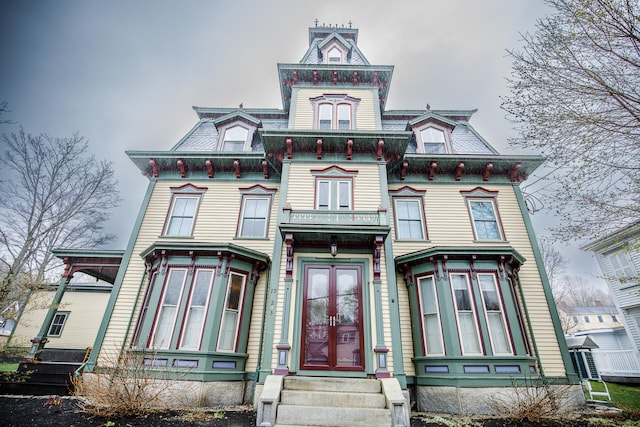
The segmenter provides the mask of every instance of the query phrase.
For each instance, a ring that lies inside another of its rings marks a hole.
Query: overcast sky
[[[112,248],[125,249],[148,182],[125,154],[125,150],[163,150],[171,148],[198,121],[192,106],[266,108],[282,108],[276,63],[298,63],[308,47],[308,29],[317,18],[321,24],[347,25],[349,21],[359,30],[358,47],[372,64],[395,65],[386,109],[422,109],[428,102],[432,109],[478,109],[470,124],[501,152],[511,152],[506,141],[513,132],[500,107],[500,96],[508,94],[505,78],[510,74],[511,61],[505,50],[520,48],[520,33],[535,31],[535,22],[549,11],[540,0],[473,0],[370,1],[326,0],[315,2],[288,0],[253,1],[69,0],[45,1],[0,1],[0,100],[8,101],[11,112],[4,117],[18,122],[28,133],[67,137],[76,132],[86,137],[97,158],[113,161],[123,202],[108,226],[120,237]],[[579,250],[577,244],[559,247],[571,261],[571,272],[601,285],[593,276],[599,273],[594,257]],[[538,213],[532,217],[539,236],[545,236],[552,218]],[[5,134],[18,128],[5,126],[0,131]]]

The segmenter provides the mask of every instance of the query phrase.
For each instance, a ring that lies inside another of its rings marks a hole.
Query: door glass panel
[[[336,366],[361,366],[360,332],[358,286],[358,282],[357,271],[352,269],[337,269],[336,275]]]
[[[329,291],[329,269],[312,269],[308,270],[306,289],[306,321],[304,335],[305,339],[304,348],[304,365],[322,365],[327,366],[329,361],[328,356],[328,334],[329,318],[328,313]]]

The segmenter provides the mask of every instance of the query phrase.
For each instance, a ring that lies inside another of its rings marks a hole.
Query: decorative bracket
[[[520,163],[516,163],[510,172],[510,181],[513,182],[520,182],[520,172],[522,168],[522,164]]]
[[[477,256],[476,255],[472,255],[470,261],[470,267],[471,277],[476,280],[477,274],[475,267],[475,261],[477,260]]]
[[[352,160],[353,148],[353,139],[348,139],[347,144],[347,160]]]
[[[487,163],[484,170],[483,171],[482,177],[483,181],[488,181],[491,173],[494,167],[492,163]]]
[[[286,265],[285,269],[286,273],[285,279],[292,279],[293,261],[294,250],[293,245],[294,238],[292,233],[285,234],[286,254]]]
[[[461,176],[465,166],[464,162],[459,162],[456,167],[455,170],[455,180],[460,182]]]
[[[434,273],[436,280],[440,278],[440,274],[438,266],[437,259],[433,256],[429,257],[430,262],[431,261],[433,265]]]
[[[241,177],[240,164],[239,160],[234,160],[233,165],[234,165],[236,178],[238,179]]]
[[[383,236],[375,236],[375,245],[373,255],[373,264],[374,280],[379,281],[381,276],[381,253],[382,245],[384,240]]]
[[[400,178],[401,180],[405,180],[407,173],[408,166],[408,162],[406,161],[405,160],[402,164],[402,170],[401,168]]]
[[[193,251],[189,251],[189,256],[191,260],[190,262],[189,269],[189,273],[192,274],[193,274],[195,267],[195,252]]]
[[[318,80],[318,72],[317,70],[313,70],[313,85],[316,86],[317,86]]]
[[[434,179],[437,168],[437,162],[432,162],[429,169],[429,178],[427,178],[431,181]]]
[[[222,253],[223,252],[219,251],[217,252],[218,264],[216,272],[217,270],[217,274],[219,277],[222,273],[222,261],[223,263]]]
[[[405,281],[405,285],[408,287],[413,286],[413,278],[411,266],[408,264],[404,264],[404,269],[403,276]]]
[[[205,161],[205,165],[207,170],[207,174],[209,178],[213,178],[214,175],[213,164],[210,159],[208,159]]]
[[[263,174],[265,180],[268,180],[269,178],[269,174],[267,161],[266,160],[262,160]]]
[[[379,139],[377,143],[377,160],[380,161],[382,160],[383,156],[384,141],[383,139]]]
[[[286,143],[287,159],[290,160],[292,159],[292,138],[288,137],[290,138],[286,138]]]
[[[353,85],[354,87],[357,86],[358,82],[358,73],[359,72],[355,71],[353,73]]]
[[[158,162],[154,159],[150,159],[149,163],[151,167],[152,171],[152,176],[155,178],[157,178],[159,174],[159,167]]]
[[[446,279],[448,279],[448,270],[446,264],[446,263],[448,259],[448,255],[443,255],[442,260],[443,277]]]
[[[161,253],[161,260],[162,258],[161,265],[161,273],[166,273],[167,269],[168,255],[166,250],[162,250]]]

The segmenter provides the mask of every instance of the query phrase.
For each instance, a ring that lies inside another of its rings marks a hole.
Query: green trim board
[[[144,218],[155,187],[156,180],[151,180],[148,186],[131,234],[127,248],[124,252],[118,273],[101,323],[89,357],[85,369],[89,372],[92,370],[102,349],[107,329],[112,317],[114,309],[122,284],[123,279],[128,268],[136,242],[138,238],[142,222]]]

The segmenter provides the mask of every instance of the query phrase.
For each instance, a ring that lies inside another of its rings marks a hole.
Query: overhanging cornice
[[[503,257],[512,267],[516,268],[523,264],[526,260],[517,250],[510,246],[496,247],[479,246],[475,247],[450,247],[436,246],[431,248],[414,252],[408,254],[397,256],[395,259],[396,266],[399,268],[423,263],[430,258],[441,259],[454,260],[458,259],[467,260],[472,259],[479,260],[495,260]]]

